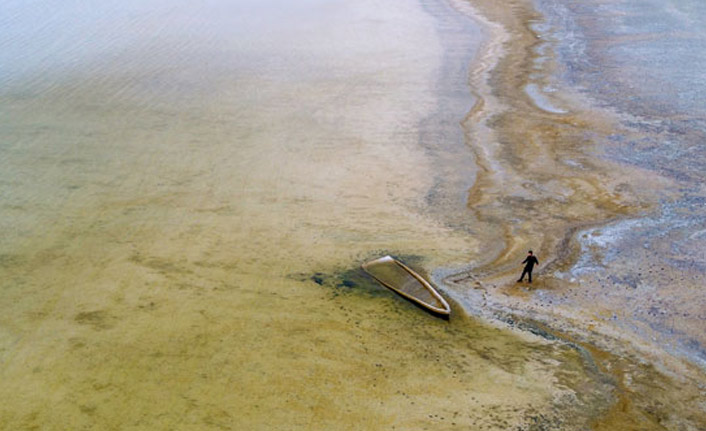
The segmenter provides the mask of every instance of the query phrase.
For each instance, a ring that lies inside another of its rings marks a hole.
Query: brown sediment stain
[[[599,345],[590,337],[581,334],[560,329],[536,320],[511,314],[501,314],[500,318],[514,326],[549,340],[555,340],[573,349],[584,357],[587,369],[593,369],[595,375],[593,380],[603,382],[610,389],[603,393],[606,403],[586,404],[587,411],[592,417],[587,423],[588,429],[598,431],[625,430],[701,429],[706,422],[706,413],[700,403],[703,396],[703,390],[698,371],[693,369],[677,377],[657,368],[651,363],[626,351],[620,346],[607,344]]]
[[[495,36],[480,55],[479,66],[472,71],[470,81],[478,101],[464,122],[467,138],[479,165],[477,179],[468,194],[468,206],[483,227],[478,229],[487,245],[486,255],[479,258],[472,271],[481,282],[496,282],[517,271],[519,262],[528,248],[538,249],[544,273],[567,269],[577,260],[580,250],[574,235],[579,231],[643,213],[657,204],[656,195],[649,191],[660,187],[638,187],[639,170],[618,165],[598,156],[600,146],[620,126],[606,114],[585,108],[580,104],[573,104],[571,113],[561,114],[546,112],[534,105],[524,90],[532,73],[534,82],[538,82],[535,49],[539,43],[544,43],[530,27],[531,23],[540,21],[541,17],[526,0],[516,0],[501,5],[481,0],[473,3],[490,22],[504,30],[491,29]],[[549,77],[557,65],[551,60],[543,63],[543,74]]]
[[[600,373],[608,377],[613,384],[615,400],[607,411],[598,416],[591,424],[591,429],[596,431],[623,430],[652,430],[671,429],[674,425],[698,427],[706,422],[706,412],[700,410],[694,401],[701,397],[696,384],[686,385],[667,376],[655,369],[653,365],[629,355],[622,356],[613,353],[590,342],[533,320],[532,325],[587,352]],[[679,423],[673,420],[678,417]]]
[[[186,262],[175,262],[162,258],[154,256],[148,257],[143,257],[142,255],[135,253],[128,259],[134,263],[145,267],[164,275],[179,275],[190,274],[194,272],[187,268]]]
[[[8,268],[20,266],[26,262],[26,260],[23,256],[16,254],[6,253],[2,253],[4,254],[0,254],[0,267],[4,268],[6,267]]]
[[[650,199],[635,192],[635,172],[596,157],[597,148],[618,126],[609,116],[577,108],[566,114],[544,112],[533,104],[524,91],[531,73],[537,74],[534,48],[542,42],[528,24],[542,19],[527,2],[519,0],[501,6],[485,1],[475,2],[476,6],[488,19],[503,26],[510,34],[503,39],[502,45],[485,47],[501,57],[489,73],[489,60],[482,61],[483,67],[474,70],[470,80],[479,101],[469,114],[464,124],[470,145],[480,166],[477,180],[468,194],[468,205],[479,221],[488,227],[483,230],[502,238],[502,245],[476,267],[476,271],[485,274],[503,272],[520,250],[532,243],[534,248],[542,250],[545,259],[555,261],[575,255],[562,249],[571,243],[564,238],[582,228],[642,212],[651,207]],[[550,60],[543,65],[548,76],[555,66]],[[487,52],[480,57],[493,57]]]
[[[78,323],[82,325],[87,325],[99,330],[111,329],[114,325],[112,316],[104,310],[94,310],[96,311],[85,312],[81,312],[75,315],[74,320]]]

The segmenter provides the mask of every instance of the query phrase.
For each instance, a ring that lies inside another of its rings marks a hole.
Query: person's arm
[[[529,258],[528,256],[521,264],[524,264],[528,262]]]

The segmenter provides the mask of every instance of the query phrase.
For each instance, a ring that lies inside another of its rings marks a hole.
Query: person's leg
[[[528,270],[530,271],[527,271],[528,275],[528,282],[531,283],[532,283],[532,270]]]
[[[527,273],[527,269],[524,269],[520,278],[518,281],[518,282],[522,282],[526,273]]]

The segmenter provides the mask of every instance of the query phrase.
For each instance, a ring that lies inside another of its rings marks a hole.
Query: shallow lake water
[[[0,248],[0,429],[447,429],[461,425],[498,430],[522,423],[559,423],[564,414],[583,424],[610,400],[610,388],[580,350],[542,339],[486,326],[457,312],[451,321],[436,319],[375,284],[356,269],[361,262],[389,251],[423,271],[436,265],[461,265],[480,245],[464,218],[466,188],[473,181],[475,169],[458,123],[474,103],[467,86],[467,67],[481,40],[481,28],[451,4],[436,1],[346,2],[223,1],[175,2],[107,2],[89,7],[81,2],[7,2],[3,7],[0,59],[0,224],[4,236]]]

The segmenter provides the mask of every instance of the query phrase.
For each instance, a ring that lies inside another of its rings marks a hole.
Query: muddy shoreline
[[[599,109],[586,95],[558,85],[553,78],[557,69],[562,66],[536,28],[543,26],[544,18],[529,1],[514,1],[501,5],[481,0],[472,2],[478,13],[487,19],[489,41],[478,55],[469,81],[478,101],[463,123],[468,142],[476,158],[479,173],[468,197],[468,206],[480,227],[476,229],[490,247],[462,271],[437,270],[433,278],[471,313],[572,345],[588,355],[612,386],[613,406],[594,420],[592,429],[659,429],[677,427],[700,430],[706,423],[706,412],[698,400],[704,393],[705,371],[684,355],[676,355],[653,337],[654,333],[628,329],[610,310],[592,305],[606,284],[565,277],[586,252],[581,237],[624,220],[640,219],[654,212],[673,181],[634,165],[620,164],[602,155],[609,151],[610,135],[631,133],[610,109]],[[515,284],[522,256],[529,247],[539,251],[541,267],[533,285]],[[537,94],[536,88],[560,87],[556,92]],[[698,322],[692,319],[691,325],[698,328]],[[626,299],[615,306],[625,306]]]

